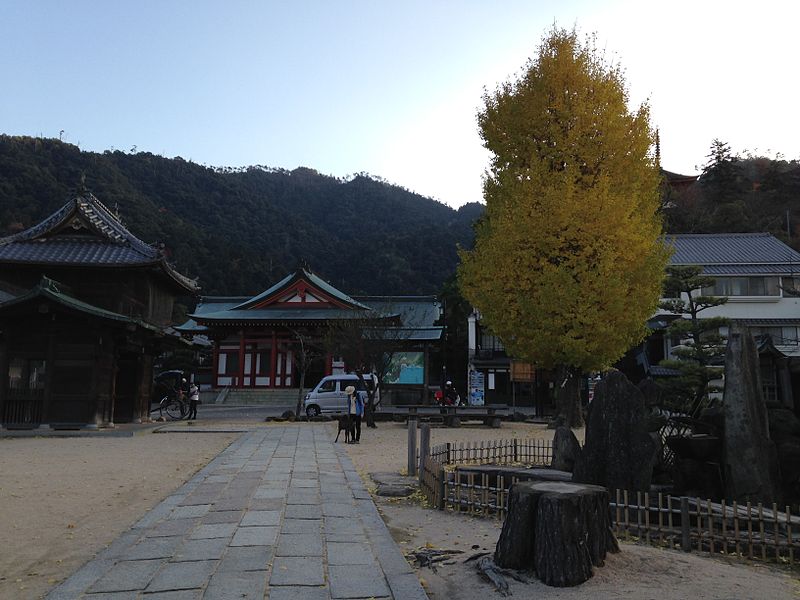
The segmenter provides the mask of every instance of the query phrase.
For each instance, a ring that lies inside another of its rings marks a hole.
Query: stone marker
[[[585,443],[575,465],[573,481],[598,485],[611,489],[623,489],[631,491],[648,491],[651,484],[653,465],[657,457],[658,447],[647,431],[647,414],[643,393],[619,371],[611,371],[597,384],[589,412],[585,435]]]
[[[741,327],[734,325],[730,329],[725,360],[725,388],[723,400],[725,425],[724,445],[726,498],[740,502],[762,502],[770,504],[780,500],[777,496],[779,478],[775,444],[770,438],[767,411],[761,389],[759,359],[756,347],[751,335]]]
[[[565,426],[561,426],[556,429],[553,440],[552,447],[552,459],[551,468],[561,471],[573,472],[575,463],[581,451],[580,445],[572,430]]]

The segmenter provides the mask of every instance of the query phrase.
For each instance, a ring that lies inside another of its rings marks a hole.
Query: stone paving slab
[[[343,446],[334,445],[326,427],[319,425],[291,425],[256,429],[242,435],[174,493],[162,501],[108,547],[49,594],[47,600],[127,600],[131,599],[166,600],[253,598],[279,600],[340,600],[362,598],[393,598],[397,600],[422,600],[427,598],[414,573],[390,535]]]

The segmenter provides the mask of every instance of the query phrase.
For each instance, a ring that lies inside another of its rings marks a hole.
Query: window
[[[750,332],[754,335],[769,335],[775,345],[797,345],[800,341],[800,336],[798,336],[798,327],[794,326],[775,326],[771,327],[752,327]]]
[[[321,392],[332,392],[336,391],[336,386],[337,380],[328,380],[323,382],[318,391]]]
[[[800,277],[782,277],[781,285],[784,298],[785,297],[795,297],[800,296]]]
[[[762,392],[764,396],[764,400],[768,403],[777,403],[779,399],[778,394],[778,389],[776,371],[775,367],[771,364],[762,362],[760,366],[761,374]]]
[[[751,277],[717,277],[714,285],[702,288],[702,294],[709,296],[753,296],[780,297],[780,277],[770,277],[755,276]]]
[[[500,339],[495,336],[489,332],[485,330],[481,331],[480,348],[485,351],[504,351],[504,347]]]
[[[37,390],[42,390],[45,388],[46,366],[46,361],[34,359],[13,358],[9,363],[8,378],[8,387],[12,390],[22,389]]]
[[[239,356],[238,352],[229,352],[231,353],[220,354],[219,370],[220,374],[233,375],[238,375],[239,371]],[[223,360],[223,356],[226,358]]]

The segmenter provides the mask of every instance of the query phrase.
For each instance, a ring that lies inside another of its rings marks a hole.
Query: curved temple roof
[[[38,224],[24,231],[0,239],[0,263],[111,267],[118,266],[156,266],[181,287],[191,293],[198,292],[197,282],[177,272],[166,260],[161,250],[146,243],[131,233],[118,218],[92,194],[86,193],[72,199],[57,211]]]

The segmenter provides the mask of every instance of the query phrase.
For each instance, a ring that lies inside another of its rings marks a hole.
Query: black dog
[[[349,414],[337,417],[338,424],[338,428],[337,435],[334,441],[334,443],[338,442],[339,436],[342,431],[346,432],[345,433],[344,438],[345,443],[349,443],[353,436],[352,426],[352,422]]]

